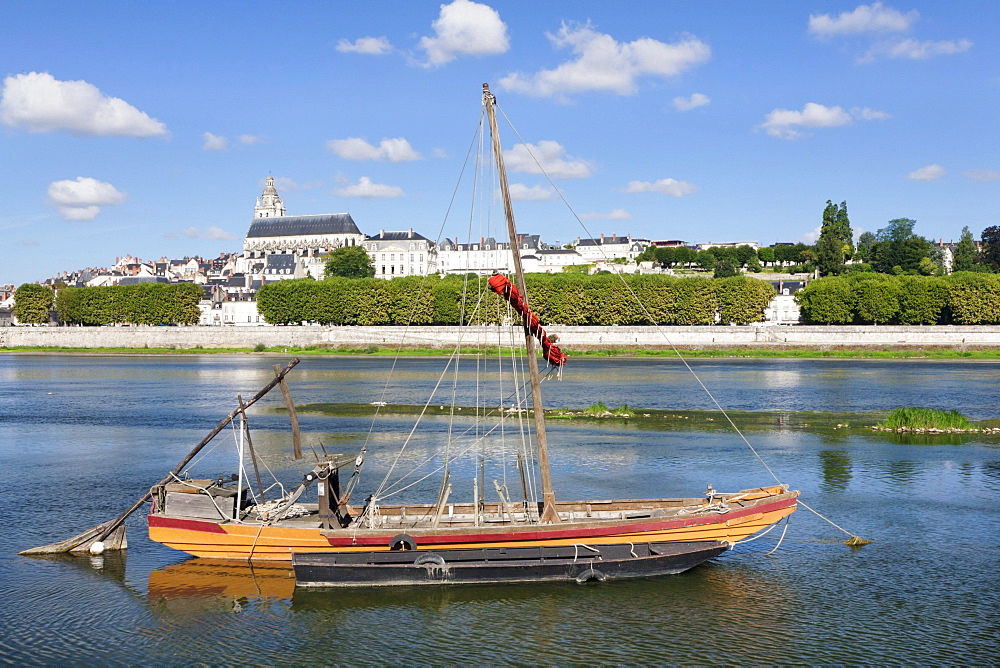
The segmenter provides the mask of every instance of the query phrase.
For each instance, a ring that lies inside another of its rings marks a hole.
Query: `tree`
[[[740,274],[736,262],[727,256],[716,260],[713,277],[718,279],[737,276]]]
[[[14,294],[15,304],[13,310],[13,315],[19,322],[27,324],[47,324],[50,320],[50,310],[53,304],[54,294],[52,289],[43,285],[26,283],[17,288]]]
[[[952,271],[970,271],[975,268],[979,253],[969,227],[965,226],[962,230],[959,242],[955,247],[953,252]]]
[[[981,238],[982,249],[978,259],[979,263],[990,268],[995,273],[1000,272],[1000,226],[990,226],[983,230]]]
[[[889,221],[887,227],[879,229],[876,233],[876,241],[871,248],[871,262],[876,271],[882,273],[919,273],[921,260],[928,257],[932,244],[928,240],[913,233],[913,228],[917,221],[910,219],[902,218]]]
[[[804,322],[812,324],[851,324],[854,319],[854,311],[855,297],[851,284],[846,277],[828,277],[811,282],[802,290],[795,294],[795,300],[799,305]]]
[[[828,200],[823,215],[823,220],[816,250],[818,268],[823,275],[838,274],[842,272],[847,258],[851,257],[853,250],[853,231],[850,225],[845,201],[839,206]]]
[[[707,270],[715,267],[716,261],[716,256],[710,250],[703,250],[698,252],[694,260],[700,268]]]
[[[685,246],[679,246],[674,249],[674,260],[675,266],[679,265],[684,266],[694,261],[695,253],[692,249]]]
[[[876,237],[874,233],[866,231],[859,236],[855,257],[858,260],[862,262],[866,262],[870,259],[871,251],[871,247],[876,243]]]
[[[324,277],[371,278],[375,276],[375,269],[370,257],[362,246],[344,246],[331,252],[325,266]]]

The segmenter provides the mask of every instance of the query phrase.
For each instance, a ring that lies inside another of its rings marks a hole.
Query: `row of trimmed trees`
[[[717,322],[743,324],[760,321],[775,292],[771,284],[742,276],[724,279],[682,278],[661,275],[591,276],[576,274],[534,274],[526,277],[531,307],[543,323],[570,325],[631,325],[635,324],[704,325]],[[314,322],[326,325],[455,325],[465,323],[499,323],[511,317],[504,302],[488,288],[484,277],[470,276],[467,282],[463,277],[405,277],[392,280],[331,278],[320,281],[305,279],[266,283],[258,293],[258,312],[271,324]]]
[[[958,272],[946,277],[863,273],[826,277],[812,282],[795,296],[801,310],[803,322],[811,324],[895,324],[910,325],[933,324],[1000,324],[1000,275],[970,272]]]
[[[24,284],[15,291],[14,315],[20,322],[28,324],[44,324],[49,322],[53,307],[60,321],[67,324],[94,325],[117,324],[157,325],[164,324],[196,324],[200,318],[199,301],[204,297],[203,288],[193,283],[141,283],[136,285],[77,288],[65,287],[56,291],[44,285]]]

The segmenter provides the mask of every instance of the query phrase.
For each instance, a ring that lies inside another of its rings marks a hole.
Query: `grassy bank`
[[[902,434],[892,430],[875,431],[877,425],[884,424],[893,414],[888,411],[850,412],[816,411],[729,411],[728,415],[739,428],[746,433],[783,431],[798,431],[824,434],[834,439],[855,435],[906,442],[941,442],[960,443],[972,436],[961,433],[931,434]],[[641,430],[677,432],[703,431],[732,432],[732,427],[721,412],[710,410],[669,411],[631,407],[607,407],[596,404],[586,408],[555,408],[546,410],[546,417],[552,421],[584,421],[590,423],[604,423],[610,426],[626,423]],[[383,415],[426,415],[443,417],[453,415],[451,406],[432,405],[318,403],[297,406],[298,412],[322,414],[333,417],[372,416],[377,412]],[[1000,428],[1000,419],[967,423],[964,430],[984,430]],[[455,408],[454,415],[459,418],[473,419],[477,413],[474,407]],[[1000,433],[977,431],[975,438],[1000,442]],[[924,409],[905,409],[917,412],[929,412]]]
[[[825,359],[976,359],[989,360],[1000,359],[1000,348],[910,347],[835,347],[813,348],[787,347],[755,347],[695,349],[678,348],[684,357],[689,358]],[[165,348],[100,347],[96,348],[68,347],[0,347],[0,353],[73,353],[96,354],[284,354],[300,356],[317,355],[439,356],[451,354],[452,348],[371,346],[360,347],[342,346],[310,346],[304,347],[282,346],[266,347],[259,345],[253,348],[206,348],[198,346],[190,348],[175,347]],[[592,357],[676,357],[675,350],[659,348],[597,348],[580,350],[566,349],[571,358]],[[462,352],[471,354],[481,351],[475,347],[463,348]],[[494,350],[487,350],[486,354],[496,354]]]

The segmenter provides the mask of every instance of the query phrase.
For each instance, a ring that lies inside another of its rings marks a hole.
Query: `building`
[[[372,260],[376,278],[392,279],[398,276],[406,276],[417,275],[424,276],[437,271],[437,249],[432,241],[410,229],[400,232],[380,230],[379,234],[367,237],[364,243],[365,248]]]
[[[780,280],[771,282],[776,291],[776,295],[764,312],[765,322],[772,324],[799,324],[801,317],[799,305],[795,300],[795,293],[807,286],[807,281]]]
[[[575,246],[576,251],[585,259],[590,262],[623,258],[631,262],[651,244],[650,240],[640,239],[633,239],[630,235],[623,237],[613,234],[607,237],[602,233],[598,239],[577,239]]]
[[[444,239],[438,249],[438,272],[442,274],[457,274],[472,273],[487,275],[497,272],[510,274],[513,270],[513,256],[510,242],[499,242],[493,237],[480,237],[479,242],[461,244],[458,240]],[[548,248],[537,235],[519,235],[516,247],[522,258]]]
[[[274,178],[269,176],[262,194],[257,200],[253,221],[244,240],[243,254],[236,266],[236,271],[258,277],[266,276],[269,280],[299,278],[310,274],[321,278],[326,257],[332,250],[345,246],[361,245],[365,239],[349,213],[285,216],[285,206],[274,185]]]
[[[537,250],[533,254],[522,256],[522,265],[525,273],[562,273],[567,267],[590,264],[592,263],[583,257],[574,249],[551,248],[544,250]]]
[[[756,250],[760,247],[758,241],[739,241],[737,242],[726,242],[716,243],[712,242],[706,243],[700,243],[696,245],[697,250],[702,251],[717,247],[724,248],[737,248],[743,246],[748,246]]]

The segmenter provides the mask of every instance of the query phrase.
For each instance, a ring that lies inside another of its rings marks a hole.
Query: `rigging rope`
[[[638,305],[649,322],[664,339],[668,345],[729,424],[765,469],[780,486],[782,482],[753,446],[690,365],[672,341],[620,273],[615,273],[619,280]],[[530,146],[521,136],[510,120],[497,103],[495,106],[527,151],[536,165],[577,222],[589,237],[593,239],[593,235],[532,152]],[[860,546],[871,542],[847,531],[808,506],[799,499],[799,503],[818,516],[852,537],[846,544],[853,547]],[[609,259],[601,247],[597,247],[606,260]]]

